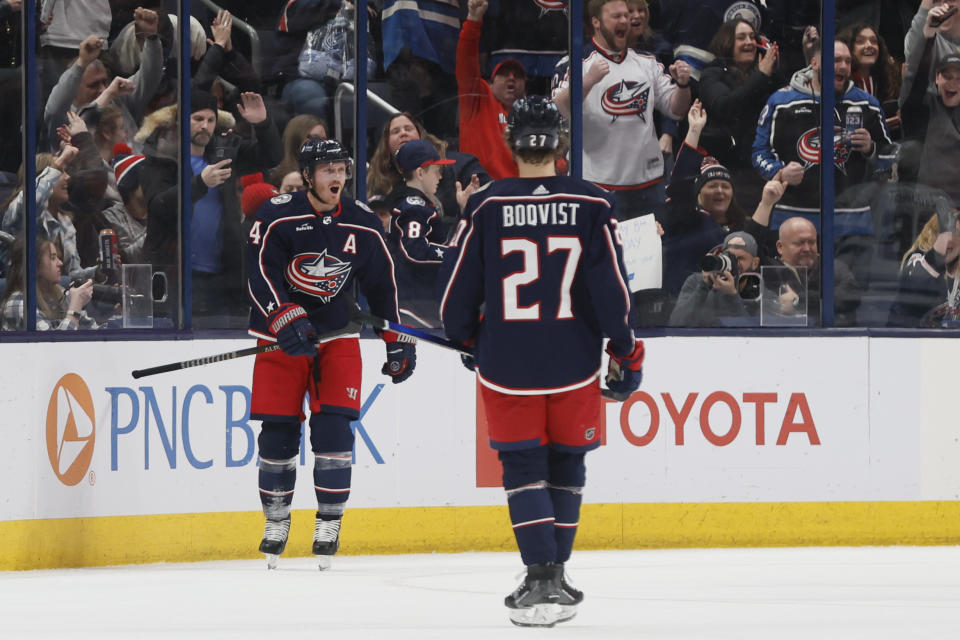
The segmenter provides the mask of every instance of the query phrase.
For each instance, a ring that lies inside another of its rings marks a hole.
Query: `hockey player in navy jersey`
[[[340,525],[351,484],[351,464],[354,439],[349,423],[360,414],[361,358],[358,334],[349,330],[357,285],[376,315],[399,322],[393,264],[375,215],[363,204],[341,196],[352,164],[348,153],[335,140],[307,140],[300,149],[300,167],[307,190],[273,197],[258,210],[248,233],[248,285],[251,305],[250,332],[263,344],[275,341],[281,350],[258,354],[254,365],[251,418],[263,421],[259,439],[259,490],[267,525],[260,548],[272,569],[285,547],[290,527],[290,507],[294,490],[304,394],[310,396],[310,443],[314,456],[313,477],[318,507],[315,523],[313,549],[322,569],[329,566],[329,558],[338,550]],[[404,337],[385,331],[387,360],[382,371],[398,383],[411,376],[416,363],[415,346]],[[336,337],[323,340],[324,333],[344,332]]]
[[[553,102],[541,97],[518,98],[508,119],[507,137],[519,168],[519,177],[499,180],[477,191],[468,201],[459,226],[445,256],[440,316],[450,339],[475,345],[475,368],[488,421],[491,446],[498,451],[514,534],[527,572],[523,583],[505,599],[511,621],[521,626],[549,626],[572,618],[583,595],[565,579],[564,564],[571,556],[585,480],[584,454],[599,445],[601,412],[600,375],[604,335],[609,336],[607,386],[623,401],[641,384],[644,348],[629,326],[630,297],[612,200],[608,193],[584,181],[555,175],[554,160],[560,142],[559,113]]]
[[[395,162],[403,175],[404,183],[396,188],[389,196],[392,212],[388,243],[396,267],[401,319],[407,325],[420,328],[439,328],[436,295],[436,280],[443,258],[445,247],[428,239],[439,220],[438,212],[432,201],[441,178],[441,166],[456,164],[453,160],[442,159],[433,143],[427,140],[412,140],[405,143],[396,151]]]

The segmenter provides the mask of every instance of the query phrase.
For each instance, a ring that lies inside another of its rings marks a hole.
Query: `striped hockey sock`
[[[314,476],[314,485],[318,506],[317,516],[324,520],[332,520],[342,517],[350,492],[352,469],[351,465],[352,457],[352,451],[315,453]]]
[[[552,563],[556,555],[557,546],[554,531],[554,514],[553,505],[544,480],[512,489],[506,491],[509,510],[515,536],[524,565]]]

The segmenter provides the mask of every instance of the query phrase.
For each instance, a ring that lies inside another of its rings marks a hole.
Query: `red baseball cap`
[[[512,69],[525,79],[527,75],[524,67],[520,61],[514,58],[506,58],[498,63],[494,68],[491,74],[491,79],[500,73],[505,73]]]

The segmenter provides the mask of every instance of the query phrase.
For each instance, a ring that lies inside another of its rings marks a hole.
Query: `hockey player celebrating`
[[[447,335],[453,340],[475,344],[475,367],[488,420],[491,446],[499,452],[510,515],[521,558],[527,569],[523,583],[505,599],[511,621],[520,626],[548,626],[571,619],[584,595],[565,579],[564,563],[569,559],[576,533],[585,478],[584,453],[599,446],[601,410],[599,378],[604,334],[609,337],[607,386],[622,401],[640,386],[644,348],[629,326],[630,297],[612,200],[606,192],[582,180],[555,176],[554,161],[560,142],[560,115],[554,103],[543,97],[518,98],[508,119],[507,138],[519,168],[519,178],[499,179],[471,196],[444,260],[445,283],[439,311]]]
[[[338,549],[340,525],[351,484],[351,464],[354,439],[349,423],[359,415],[362,365],[358,335],[349,328],[354,301],[353,290],[358,283],[374,314],[398,322],[398,315],[393,264],[375,216],[365,205],[341,196],[351,168],[351,158],[336,140],[307,140],[300,149],[300,167],[307,190],[273,197],[257,211],[248,235],[248,281],[251,304],[250,331],[263,345],[275,340],[281,350],[258,354],[254,365],[251,418],[263,421],[259,439],[259,492],[267,524],[259,550],[266,554],[271,569],[286,546],[299,449],[304,393],[310,393],[310,442],[314,457],[313,472],[317,503],[313,548],[323,570]],[[397,383],[410,377],[416,364],[415,346],[406,337],[385,331],[387,361],[382,370]],[[321,337],[332,332],[347,333],[330,339]]]

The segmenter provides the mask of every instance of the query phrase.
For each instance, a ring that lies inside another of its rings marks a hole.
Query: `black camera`
[[[739,263],[736,255],[729,251],[722,251],[718,253],[709,253],[705,255],[701,262],[701,271],[705,273],[721,273],[725,271],[729,272],[733,278],[739,277]]]
[[[751,301],[755,301],[760,299],[762,292],[762,285],[760,275],[756,273],[743,273],[738,280],[738,295],[742,300]]]
[[[98,303],[103,303],[110,306],[116,305],[122,303],[122,291],[119,286],[104,284],[99,284],[93,283],[92,301]],[[71,282],[70,288],[75,288],[84,284],[87,280],[77,279]]]

